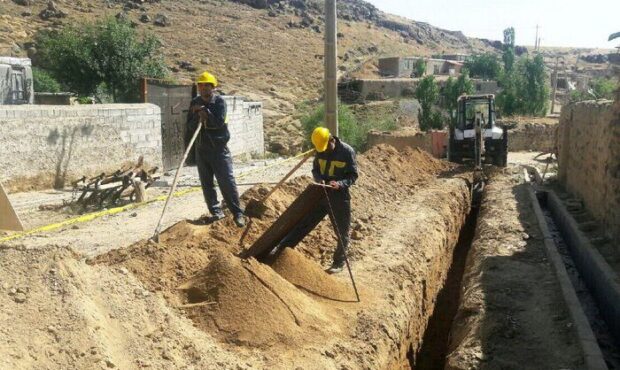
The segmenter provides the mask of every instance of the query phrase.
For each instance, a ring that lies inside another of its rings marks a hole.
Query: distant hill
[[[207,69],[219,77],[224,92],[232,92],[265,102],[265,123],[268,143],[278,143],[282,152],[297,150],[301,141],[299,125],[292,117],[297,103],[321,98],[323,75],[323,42],[324,22],[322,1],[294,0],[241,0],[233,1],[211,0],[138,0],[116,1],[93,0],[57,1],[48,8],[48,0],[0,0],[0,54],[32,55],[36,60],[36,45],[30,44],[34,35],[39,29],[60,27],[77,22],[91,21],[107,16],[123,16],[132,21],[138,29],[154,33],[163,41],[165,58],[174,78],[181,82],[190,82],[197,73]],[[372,68],[379,56],[398,55],[428,55],[438,53],[469,53],[494,49],[491,42],[466,37],[461,32],[443,30],[430,25],[381,12],[372,5],[360,0],[342,0],[338,2],[339,62],[340,73],[373,73]],[[156,18],[165,25],[155,25]]]

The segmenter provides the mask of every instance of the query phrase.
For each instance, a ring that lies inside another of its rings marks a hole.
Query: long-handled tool
[[[261,201],[253,199],[249,201],[246,207],[245,213],[249,216],[259,217],[267,211],[267,207],[265,204],[266,200],[287,180],[314,154],[314,149],[305,154],[300,161],[260,200]]]
[[[338,243],[343,249],[343,253],[345,261],[355,293],[357,302],[360,302],[359,294],[357,289],[347,255],[347,252],[344,246],[344,241],[337,224],[331,203],[327,192],[327,188],[334,188],[330,186],[323,184],[314,184],[317,185],[322,185],[324,192],[331,216],[332,221],[336,230],[337,235]]]
[[[162,223],[167,207],[172,196],[176,188],[180,172],[187,158],[192,147],[202,128],[202,122],[200,122],[192,138],[191,139],[182,159],[177,169],[170,191],[166,199],[163,209],[153,236],[151,239],[158,243],[159,241],[159,236],[161,229]]]

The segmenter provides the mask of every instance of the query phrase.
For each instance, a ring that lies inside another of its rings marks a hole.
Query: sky
[[[503,39],[503,30],[511,26],[515,28],[516,40],[517,45],[532,46],[536,37],[536,28],[538,24],[542,46],[580,47],[597,48],[613,48],[620,45],[620,40],[607,41],[610,34],[620,31],[620,0],[429,0],[425,1],[407,0],[366,0],[384,12],[401,16],[417,21],[426,22],[438,27],[450,30],[461,30],[466,36],[499,40]]]

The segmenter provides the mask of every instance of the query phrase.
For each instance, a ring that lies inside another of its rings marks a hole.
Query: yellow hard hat
[[[324,127],[318,127],[314,129],[311,138],[311,140],[317,152],[323,152],[326,150],[329,143],[330,133],[328,129]]]
[[[213,85],[213,87],[217,87],[218,83],[216,77],[210,73],[206,71],[199,75],[199,76],[196,81],[197,84],[204,84],[209,83]]]

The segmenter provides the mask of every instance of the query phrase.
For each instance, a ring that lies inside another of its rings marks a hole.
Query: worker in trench
[[[312,133],[311,140],[316,150],[316,155],[314,159],[312,173],[315,182],[325,185],[326,197],[323,197],[315,209],[305,216],[285,238],[270,252],[271,257],[277,255],[283,248],[296,246],[308,233],[314,229],[325,216],[329,215],[335,232],[338,236],[338,244],[333,256],[333,262],[327,272],[331,274],[341,272],[345,264],[345,259],[349,244],[349,237],[351,218],[351,200],[349,188],[355,183],[358,175],[354,149],[350,146],[331,134],[327,128],[318,127]]]
[[[203,128],[197,139],[194,150],[196,163],[205,201],[211,214],[209,221],[214,222],[225,217],[219,203],[214,181],[216,178],[227,206],[233,215],[235,224],[239,227],[245,226],[245,217],[240,205],[239,196],[235,179],[233,173],[232,157],[227,144],[230,138],[230,134],[227,124],[227,107],[225,101],[215,90],[218,85],[216,77],[208,72],[204,72],[196,79],[199,95],[191,101],[187,117],[186,146],[202,121]]]

